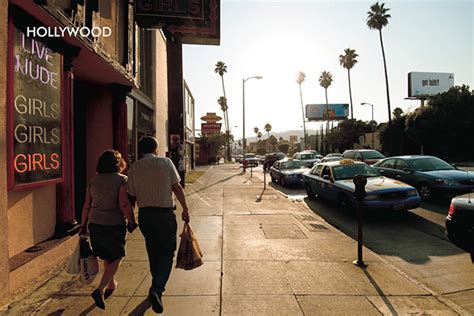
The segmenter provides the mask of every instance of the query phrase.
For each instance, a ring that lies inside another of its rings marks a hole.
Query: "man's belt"
[[[138,209],[141,211],[146,211],[163,212],[167,212],[171,211],[176,210],[176,206],[172,206],[174,207],[142,207]]]

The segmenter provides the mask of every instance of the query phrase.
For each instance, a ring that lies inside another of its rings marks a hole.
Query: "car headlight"
[[[380,199],[380,196],[377,194],[368,194],[370,195],[366,195],[365,200],[367,201],[371,201]]]
[[[410,197],[417,196],[418,194],[416,189],[412,189],[414,190],[408,190],[407,192],[407,196]]]
[[[435,182],[439,184],[444,184],[449,186],[456,185],[457,183],[456,181],[444,179],[436,179]]]

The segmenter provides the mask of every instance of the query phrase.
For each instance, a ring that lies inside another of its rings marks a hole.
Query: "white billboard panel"
[[[445,92],[454,86],[454,73],[443,73],[421,72],[409,72],[408,75],[408,97],[430,96]]]

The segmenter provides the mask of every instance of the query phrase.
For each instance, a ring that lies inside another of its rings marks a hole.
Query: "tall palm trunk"
[[[230,161],[231,159],[230,138],[229,140],[230,133],[230,129],[228,115],[228,107],[226,111],[224,111],[224,119],[225,127],[227,138],[227,144],[226,152],[227,160]],[[224,97],[226,98],[227,101],[225,90],[225,87],[224,82],[223,75],[221,75],[221,79]]]
[[[351,89],[350,71],[350,70],[349,68],[348,71],[348,75],[349,91],[350,99],[351,115],[351,119],[353,119],[353,105]]]
[[[381,29],[379,29],[379,34],[382,51],[383,59],[385,74],[386,88],[387,100],[388,110],[389,126],[391,126],[391,109],[389,91],[388,75],[387,71],[386,60],[385,55],[383,42]]]
[[[329,119],[330,121],[329,110],[328,101],[327,92],[327,88],[325,88],[325,92],[326,106],[326,114],[327,118],[326,131],[326,135],[327,135],[329,128]]]

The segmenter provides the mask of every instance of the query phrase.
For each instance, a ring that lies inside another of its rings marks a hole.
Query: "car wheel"
[[[284,187],[286,187],[286,183],[284,178],[283,176],[280,180],[280,184]]]
[[[431,199],[432,195],[431,189],[429,185],[426,183],[420,183],[418,186],[418,192],[422,200],[427,201]]]
[[[348,213],[353,211],[353,207],[348,197],[344,194],[340,194],[338,198],[338,202],[339,206],[344,212],[348,212]]]
[[[276,180],[272,175],[271,178],[271,182],[276,182]]]
[[[306,184],[305,187],[307,195],[310,200],[312,200],[316,199],[316,196],[312,190],[309,184]]]

